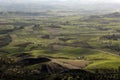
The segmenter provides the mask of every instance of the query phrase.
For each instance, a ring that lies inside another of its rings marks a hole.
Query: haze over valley
[[[0,0],[0,80],[120,80],[120,0]]]
[[[21,0],[23,1],[19,0],[0,0],[1,5],[0,6],[0,11],[15,11],[30,12],[39,12],[49,10],[56,11],[54,10],[61,11],[59,10],[64,11],[64,10],[67,11],[79,11],[77,12],[81,11],[85,12],[86,11],[95,11],[95,13],[97,9],[97,12],[99,8],[99,12],[102,11],[119,11],[120,5],[119,6],[120,2],[116,0],[115,1],[111,1],[105,0],[106,1],[101,0],[103,1],[93,0]]]

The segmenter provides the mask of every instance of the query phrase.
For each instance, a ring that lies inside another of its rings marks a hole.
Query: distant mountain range
[[[92,3],[85,2],[87,3],[77,0],[34,0],[26,1],[28,0],[22,1],[18,0],[14,1],[16,0],[0,0],[0,11],[15,11],[30,12],[37,12],[49,10],[55,10],[60,11],[58,10],[67,11],[95,11],[100,12],[104,10],[105,11],[116,11],[120,10],[120,5],[117,3],[94,3],[90,2]]]

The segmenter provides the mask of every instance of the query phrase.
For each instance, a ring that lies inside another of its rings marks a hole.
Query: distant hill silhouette
[[[103,17],[107,17],[116,18],[120,18],[120,12],[116,12],[112,13],[103,15]]]

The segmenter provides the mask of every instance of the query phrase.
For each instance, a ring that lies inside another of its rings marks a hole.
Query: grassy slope
[[[27,21],[30,19],[22,19],[16,18],[15,20],[19,22],[32,23],[38,24],[38,23],[42,25],[39,27],[43,27],[43,30],[39,30],[37,34],[35,30],[34,32],[32,29],[33,25],[29,26],[25,26],[25,28],[21,30],[20,30],[10,33],[12,37],[13,40],[11,44],[3,48],[2,49],[12,54],[9,55],[16,54],[20,54],[23,52],[27,52],[35,56],[40,56],[42,55],[56,57],[66,57],[71,59],[75,59],[79,57],[83,56],[87,59],[86,60],[91,62],[91,64],[86,67],[87,69],[94,68],[116,68],[119,66],[120,66],[119,56],[115,55],[113,55],[105,50],[107,52],[104,52],[101,48],[104,44],[104,42],[108,42],[111,40],[99,40],[99,37],[103,35],[106,35],[115,33],[115,29],[119,29],[119,21],[118,23],[114,22],[107,24],[101,24],[102,20],[103,19],[98,19],[86,21],[82,21],[79,19],[83,19],[83,17],[77,16],[73,17],[51,18],[36,18],[35,20]],[[38,44],[44,44],[42,45],[47,47],[50,43],[54,43],[58,42],[59,43],[63,43],[63,42],[60,41],[56,39],[60,37],[72,37],[77,39],[66,41],[68,42],[64,42],[65,43],[71,43],[77,41],[86,41],[95,48],[97,48],[97,51],[96,49],[92,49],[77,47],[79,48],[65,46],[61,49],[57,51],[49,51],[45,49],[43,49],[37,46],[37,43]],[[53,32],[56,30],[50,31],[49,30],[51,29],[45,29],[51,24],[61,25],[62,27],[62,29],[58,29],[57,31],[59,31],[59,34],[64,34],[68,36],[57,36],[57,34]],[[16,47],[15,45],[24,43],[27,42],[32,42],[35,44],[27,46],[26,48]],[[41,36],[45,34],[51,34],[57,37],[55,38],[55,39],[46,39],[41,39]],[[110,30],[106,31],[102,31],[97,29],[94,26],[106,28],[110,28]],[[111,20],[115,20],[117,19],[105,18],[103,20],[106,21],[110,22]],[[112,40],[113,44],[118,44],[120,41],[120,40],[116,41]],[[38,47],[33,50],[31,50],[27,49],[31,47],[32,46]],[[66,23],[66,25],[63,25],[63,23]],[[8,26],[7,26],[4,28],[8,28]],[[88,27],[84,27],[84,26],[88,26]],[[68,22],[68,23],[65,22],[69,21]],[[89,28],[89,27],[91,27],[93,28]],[[14,23],[14,18],[13,21]],[[2,25],[1,27],[3,28]],[[11,19],[10,21],[12,21]],[[9,20],[8,21],[9,23]],[[33,32],[30,32],[31,31]]]

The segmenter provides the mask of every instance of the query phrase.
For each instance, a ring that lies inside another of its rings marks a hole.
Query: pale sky
[[[89,0],[92,1],[104,2],[113,2],[118,3],[119,2],[120,4],[120,0]]]
[[[104,2],[109,3],[120,3],[120,0],[0,0],[0,2],[35,2],[46,1],[52,1],[50,2],[59,1],[72,1],[72,2],[76,1],[86,3],[91,2],[104,3]],[[0,3],[0,4],[1,4],[2,3]]]
[[[4,2],[8,1],[8,2],[12,1],[13,3],[13,1],[17,2],[15,1],[20,2],[29,2],[34,1],[32,2],[41,1],[73,1],[86,2],[115,2],[115,3],[119,2],[120,4],[120,0],[0,0],[1,1],[6,1]]]

